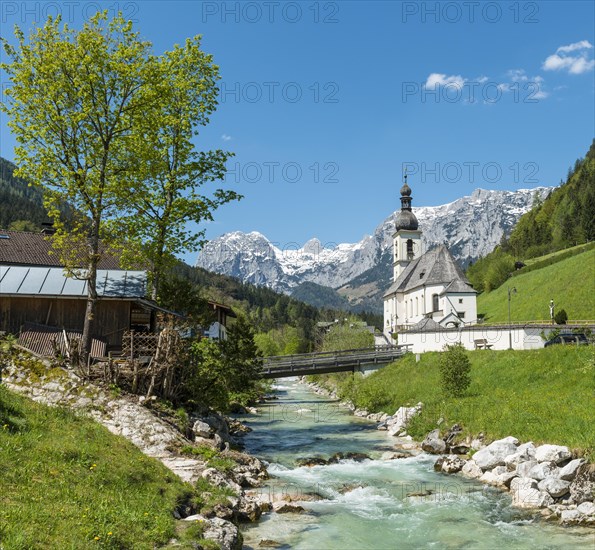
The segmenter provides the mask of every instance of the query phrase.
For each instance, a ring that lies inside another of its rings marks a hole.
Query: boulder
[[[503,439],[494,441],[486,447],[478,451],[473,455],[473,459],[482,470],[490,470],[497,466],[504,466],[506,457],[516,452],[517,448],[518,440],[512,437],[508,437]]]
[[[569,491],[570,482],[559,479],[558,477],[548,476],[538,483],[538,489],[541,491],[547,491],[552,497],[557,498],[566,495]]]
[[[524,462],[535,459],[535,454],[536,446],[531,442],[520,444],[514,453],[505,457],[504,461],[509,470],[515,470],[519,463]]]
[[[320,457],[308,457],[304,458],[300,458],[296,460],[297,467],[310,467],[320,465],[328,465],[328,460],[324,458]]]
[[[441,466],[441,471],[445,473],[450,474],[455,473],[461,471],[466,462],[466,461],[455,455],[451,455],[444,457]]]
[[[516,472],[519,477],[531,477],[529,474],[533,467],[538,465],[538,462],[534,460],[529,460],[525,462],[520,462],[516,467]]]
[[[418,402],[418,405],[411,407],[401,407],[396,411],[394,415],[386,420],[386,427],[389,435],[396,436],[404,434],[408,424],[411,419],[420,412],[422,408],[422,404]]]
[[[591,516],[595,515],[595,503],[586,501],[582,503],[577,506],[577,510],[582,514],[584,515]]]
[[[545,444],[536,448],[535,453],[535,459],[539,462],[554,462],[558,464],[572,457],[568,447],[564,446]]]
[[[219,518],[207,518],[198,514],[184,518],[184,521],[199,521],[203,523],[204,528],[202,536],[206,539],[215,541],[222,550],[241,550],[243,539],[237,527],[229,521]]]
[[[570,486],[570,493],[572,498],[577,505],[587,501],[593,501],[595,498],[595,464],[590,464],[584,463],[577,468],[575,477]]]
[[[385,451],[381,456],[381,460],[392,460],[405,458],[409,458],[414,455],[410,453],[394,451]]]
[[[193,425],[192,430],[196,437],[205,438],[211,438],[211,429],[210,425],[198,419]]]
[[[482,471],[480,467],[476,464],[474,460],[470,460],[466,462],[461,471],[464,476],[471,479],[476,479],[482,477]]]
[[[541,491],[537,488],[537,483],[534,479],[528,478],[517,478],[512,479],[510,488],[512,497],[512,505],[521,508],[537,508],[546,507],[554,503],[553,499],[547,492]]]
[[[342,460],[352,460],[356,462],[361,462],[365,460],[369,460],[370,456],[364,453],[354,452],[338,452],[333,455],[328,459],[327,464],[334,464],[338,463]]]
[[[237,494],[241,494],[242,490],[241,486],[232,480],[227,478],[224,474],[214,468],[206,468],[202,473],[202,477],[212,484],[218,487],[225,487],[230,489]]]
[[[496,466],[493,470],[485,472],[479,479],[484,482],[496,486],[509,488],[513,479],[517,478],[516,472],[512,472],[508,470],[506,466]]]
[[[443,454],[446,450],[446,444],[440,437],[440,433],[438,429],[436,429],[429,433],[425,438],[422,443],[422,449],[427,452],[433,454]]]
[[[247,498],[241,498],[239,506],[237,510],[237,517],[239,521],[246,521],[253,522],[258,521],[262,514],[262,508],[258,502],[254,500]]]
[[[302,506],[285,502],[274,502],[273,505],[273,511],[280,514],[283,513],[302,513],[306,510]]]
[[[576,509],[568,509],[563,511],[562,509],[560,518],[562,524],[568,524],[577,523],[581,518],[581,513]]]
[[[562,468],[560,469],[559,474],[560,479],[571,481],[575,478],[578,470],[581,465],[585,463],[585,460],[581,458],[572,460]]]
[[[469,453],[471,449],[472,448],[468,445],[464,443],[458,443],[450,446],[450,451],[452,454],[465,455]]]
[[[528,472],[528,476],[538,481],[540,481],[548,477],[558,477],[559,470],[554,462],[542,462],[533,466]]]

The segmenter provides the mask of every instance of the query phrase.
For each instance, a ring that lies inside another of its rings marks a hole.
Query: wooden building
[[[87,297],[87,281],[66,276],[63,269],[58,267],[16,266],[0,266],[0,330],[17,335],[24,326],[52,327],[73,332],[80,332],[83,328]],[[93,327],[93,337],[106,343],[108,349],[117,349],[121,344],[123,331],[131,329],[147,331],[151,328],[153,311],[158,307],[144,298],[146,286],[146,271],[99,270],[97,281],[98,299]]]

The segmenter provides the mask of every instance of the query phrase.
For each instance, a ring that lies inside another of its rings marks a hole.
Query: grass
[[[527,266],[533,266],[533,265],[553,260],[555,258],[564,257],[570,254],[576,253],[580,253],[584,251],[592,249],[595,247],[595,243],[591,242],[590,243],[582,244],[573,247],[567,248],[560,250],[541,256],[529,259],[524,262]]]
[[[221,455],[221,453],[214,448],[206,445],[193,446],[189,445],[182,447],[181,452],[183,454],[200,457],[201,459],[205,461],[207,466],[214,468],[224,473],[232,471],[237,464],[235,461],[230,458]]]
[[[592,320],[595,312],[595,294],[594,290],[595,272],[595,248],[579,254],[534,271],[516,276],[507,283],[492,292],[479,295],[477,301],[478,314],[485,314],[486,323],[504,323],[508,321],[508,298],[507,291],[509,286],[517,288],[517,293],[511,296],[511,321],[549,320],[549,302],[552,298],[556,305],[556,310],[565,309],[570,320]]]
[[[158,461],[147,457],[130,442],[112,434],[105,428],[92,420],[79,416],[68,410],[44,406],[12,393],[0,385],[0,528],[0,548],[21,549],[59,548],[64,549],[112,548],[123,549],[151,549],[164,544],[175,534],[176,524],[173,513],[179,504],[192,502],[211,505],[211,492],[217,488],[203,486],[194,488],[183,482]],[[221,500],[222,495],[216,494],[216,501]]]
[[[467,434],[475,435],[482,433],[491,440],[512,435],[524,441],[567,445],[595,461],[595,423],[592,418],[595,407],[595,367],[593,347],[556,346],[538,350],[518,351],[481,350],[468,352],[471,363],[471,385],[465,396],[460,398],[445,398],[441,389],[438,363],[439,353],[425,353],[418,364],[412,354],[366,377],[348,375],[327,375],[322,381],[339,387],[341,397],[352,399],[356,406],[375,412],[383,411],[392,415],[400,406],[424,403],[423,411],[412,423],[408,432],[418,440],[437,427],[437,421],[442,418],[441,429],[460,422]]]

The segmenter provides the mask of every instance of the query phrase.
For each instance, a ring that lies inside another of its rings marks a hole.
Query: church
[[[390,338],[392,333],[410,329],[417,330],[430,330],[459,327],[477,323],[476,292],[472,287],[448,249],[444,244],[436,246],[427,251],[423,250],[422,232],[411,206],[412,200],[410,188],[405,174],[404,183],[401,189],[401,209],[396,216],[392,250],[393,258],[393,282],[384,296],[384,333]]]

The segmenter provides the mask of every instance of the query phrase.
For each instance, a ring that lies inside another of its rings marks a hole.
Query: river
[[[535,515],[512,508],[507,494],[477,482],[433,472],[436,457],[425,454],[409,458],[386,460],[380,458],[384,452],[394,450],[394,439],[368,421],[355,417],[337,403],[316,394],[295,379],[278,381],[274,387],[279,399],[260,406],[260,413],[246,422],[254,430],[245,437],[246,451],[267,461],[272,479],[260,490],[269,495],[289,494],[295,500],[308,493],[319,493],[321,500],[299,502],[307,511],[301,514],[266,514],[259,523],[246,526],[243,532],[246,548],[262,548],[261,540],[275,541],[282,548],[313,550],[362,550],[442,548],[487,549],[544,549],[595,548],[595,532],[585,528],[565,528],[539,520]],[[368,454],[372,459],[361,462],[342,460],[334,464],[309,467],[296,467],[296,459],[317,456],[328,458],[338,452],[356,452]],[[429,496],[410,496],[427,491],[433,491]]]

